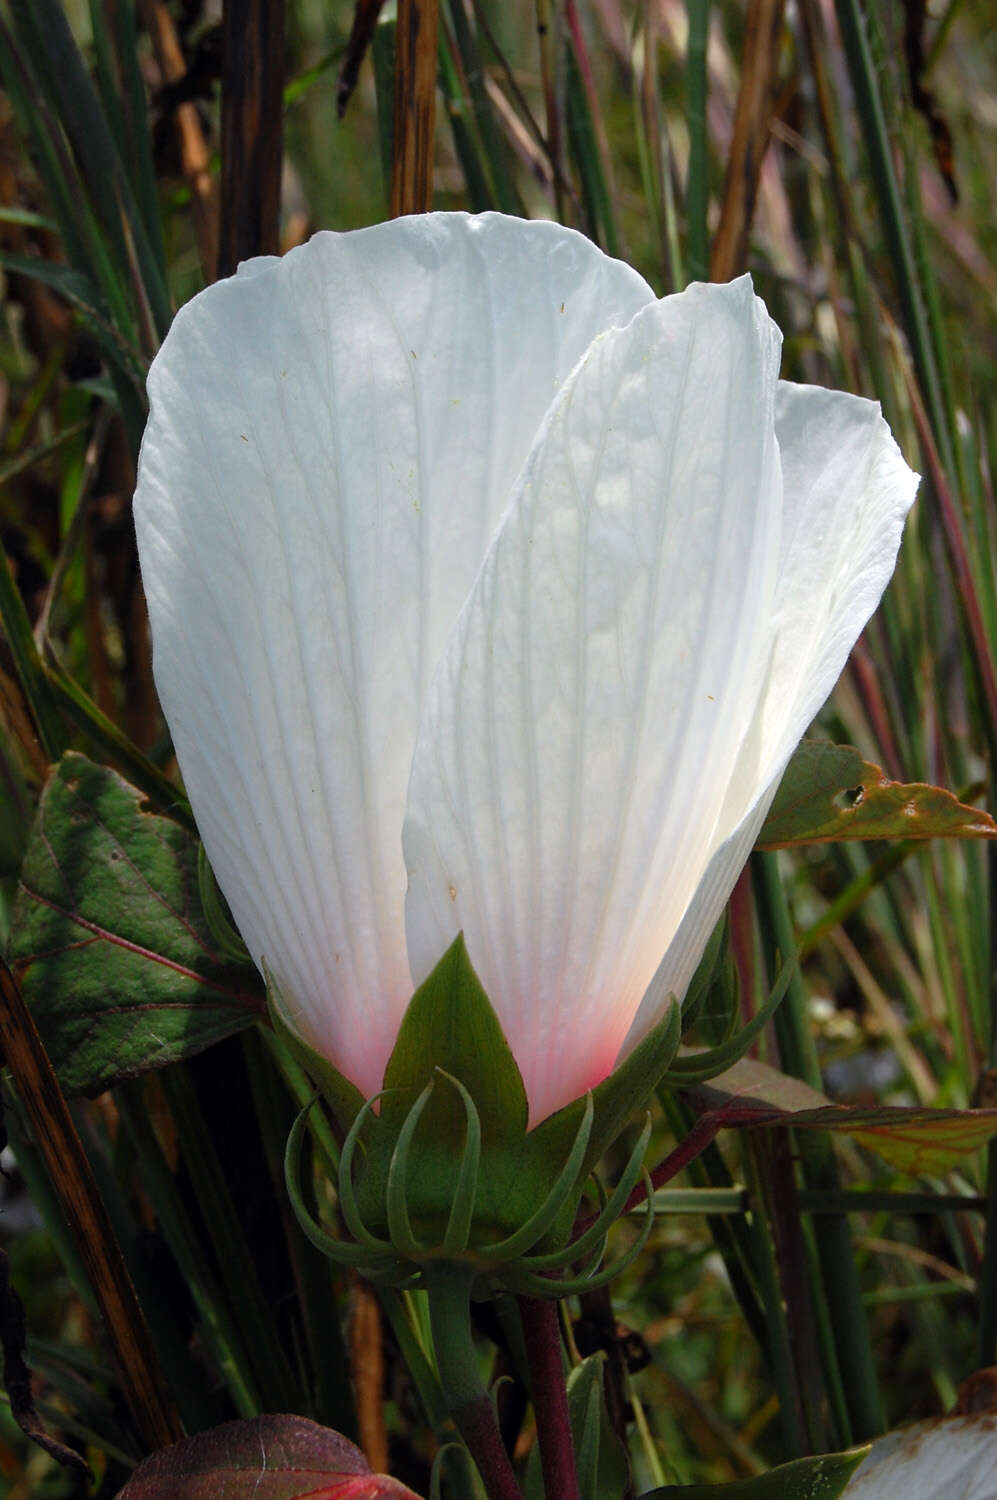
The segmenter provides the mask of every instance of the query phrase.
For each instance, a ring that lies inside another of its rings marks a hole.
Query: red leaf
[[[137,1469],[116,1500],[419,1500],[410,1489],[388,1476],[373,1474],[360,1450],[339,1434],[306,1419],[289,1415],[266,1415],[250,1420],[234,1421],[196,1435],[150,1456]]]

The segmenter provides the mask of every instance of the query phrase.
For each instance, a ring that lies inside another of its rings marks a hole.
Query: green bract
[[[371,1278],[405,1283],[434,1261],[464,1262],[519,1292],[558,1296],[595,1283],[607,1233],[639,1179],[650,1127],[645,1123],[619,1181],[590,1225],[579,1235],[571,1233],[591,1170],[635,1110],[645,1102],[676,1053],[680,1034],[679,1011],[675,1004],[635,1051],[598,1087],[529,1130],[527,1099],[521,1075],[490,1003],[470,963],[460,935],[409,1004],[385,1074],[385,1089],[366,1102],[354,1087],[285,1028],[272,995],[274,1021],[310,1070],[345,1135],[338,1185],[339,1206],[350,1240],[335,1239],[314,1220],[300,1185],[301,1153],[308,1111],[299,1117],[288,1144],[286,1163],[289,1188],[298,1218],[314,1243],[334,1259],[363,1269]],[[632,1253],[636,1253],[650,1229],[650,1213]]]

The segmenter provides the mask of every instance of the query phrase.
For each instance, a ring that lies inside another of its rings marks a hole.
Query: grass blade
[[[932,424],[942,448],[944,465],[952,473],[953,457],[942,392],[927,317],[906,222],[879,83],[870,48],[867,25],[858,0],[835,0],[835,8],[858,110],[881,217],[882,226],[896,280],[897,290],[920,384],[925,391]]]
[[[23,600],[12,575],[8,559],[4,555],[0,561],[0,618],[11,652],[19,679],[32,715],[46,760],[51,763],[58,759],[67,743],[63,725],[44,668],[37,651],[31,626]]]
[[[111,249],[113,263],[123,291],[130,288],[135,320],[142,331],[143,346],[150,357],[172,318],[162,263],[153,254],[109,126],[61,5],[55,0],[12,0],[11,12],[49,102],[79,160],[90,203]]]

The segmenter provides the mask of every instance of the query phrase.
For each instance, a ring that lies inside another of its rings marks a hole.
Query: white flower
[[[889,577],[916,484],[873,403],[777,381],[780,337],[746,278],[656,301],[638,274],[554,224],[456,214],[404,219],[346,235],[322,234],[280,260],[254,260],[182,309],[153,367],[135,510],[160,696],[209,859],[255,961],[268,963],[299,1033],[368,1095],[377,1090],[408,1000],[460,930],[524,1076],[534,1123],[599,1081],[684,989],[755,837],[789,754],[830,690]]]
[[[876,1442],[843,1491],[842,1500],[997,1500],[997,1414],[989,1411],[925,1422],[890,1433]]]

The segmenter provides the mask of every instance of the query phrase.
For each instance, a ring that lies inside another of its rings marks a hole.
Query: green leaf
[[[855,748],[814,741],[802,742],[789,764],[758,839],[758,847],[770,849],[849,839],[922,839],[941,837],[984,839],[997,838],[997,824],[988,813],[960,802],[952,792],[926,784],[889,781],[880,768],[864,760]]]
[[[118,1080],[195,1053],[256,1021],[263,1011],[262,983],[253,968],[223,963],[211,943],[198,895],[197,839],[173,821],[145,812],[142,794],[109,769],[69,752],[54,770],[44,790],[29,839],[13,920],[9,955],[64,1088],[71,1094],[96,1094]]]
[[[361,1451],[339,1434],[302,1417],[265,1415],[249,1420],[229,1422],[153,1454],[140,1465],[118,1495],[118,1500],[214,1500],[223,1494],[227,1500],[338,1500],[419,1500],[415,1493],[398,1481],[372,1472]]]
[[[479,25],[473,25],[467,7],[458,0],[451,0],[444,10],[444,24],[441,28],[440,67],[440,84],[446,98],[457,150],[465,173],[472,202],[512,215],[527,216],[516,182],[508,144],[500,129],[486,83],[487,74],[479,41]],[[453,28],[453,50],[451,54],[449,27]]]
[[[646,1493],[640,1500],[767,1500],[834,1500],[842,1494],[851,1475],[868,1454],[868,1447],[848,1452],[800,1459],[774,1469],[765,1474],[720,1485],[665,1486]]]
[[[877,1153],[899,1171],[918,1177],[942,1176],[955,1167],[964,1156],[983,1147],[997,1135],[997,1109],[946,1109],[887,1107],[860,1109],[835,1104],[805,1083],[759,1061],[745,1058],[723,1073],[690,1091],[702,1109],[735,1111],[738,1127],[778,1125],[829,1130],[848,1134],[867,1149]]]
[[[23,449],[0,461],[0,486],[5,485],[16,476],[40,462],[88,429],[89,423],[84,419],[70,424],[31,448]]]
[[[188,802],[181,791],[155,764],[151,762],[85,692],[50,651],[50,661],[43,668],[48,685],[58,708],[72,720],[94,746],[113,761],[133,785],[158,809],[168,812],[172,820],[184,826],[192,835],[196,834],[196,826]]]
[[[567,1383],[569,1414],[578,1461],[581,1492],[583,1496],[598,1496],[623,1495],[627,1491],[629,1476],[628,1460],[619,1438],[613,1428],[606,1408],[603,1391],[606,1355],[600,1352],[585,1359],[569,1373]]]
[[[51,234],[58,234],[58,227],[55,221],[33,211],[10,205],[2,205],[0,209],[0,223],[8,223],[30,228],[42,229]]]

